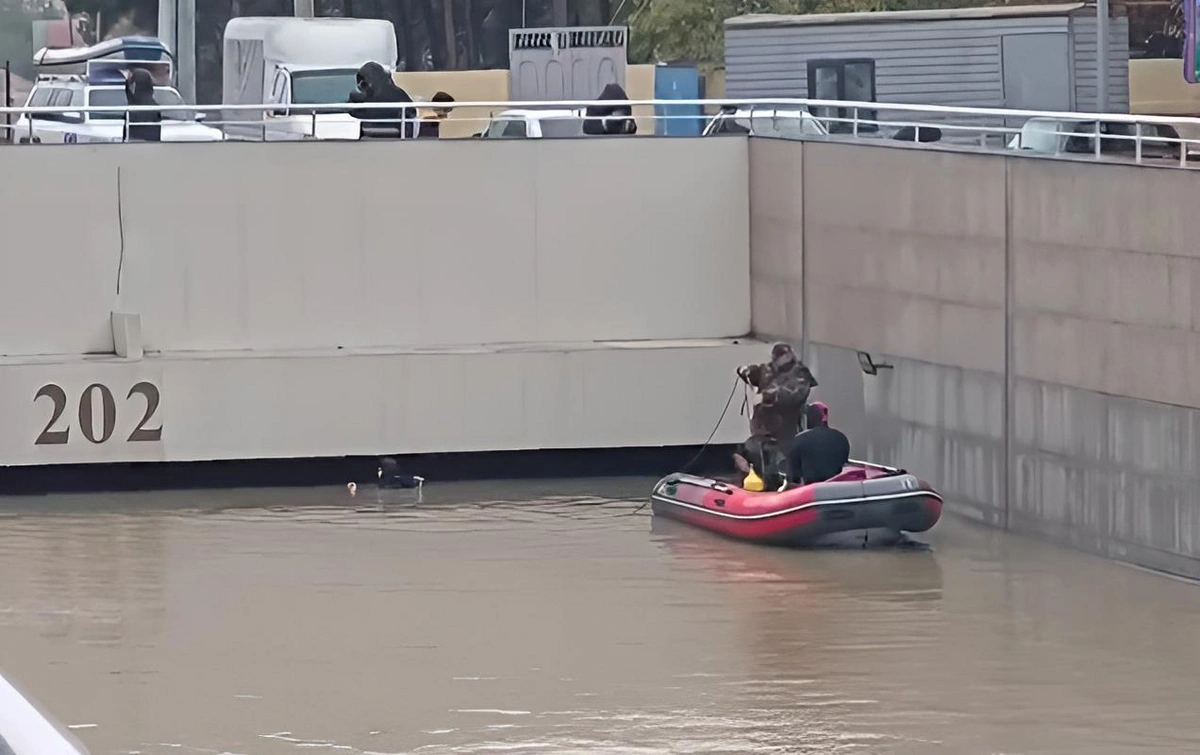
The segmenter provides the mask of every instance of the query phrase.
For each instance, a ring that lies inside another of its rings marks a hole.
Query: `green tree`
[[[677,59],[705,63],[721,63],[724,59],[724,19],[747,14],[801,14],[839,12],[861,12],[931,8],[964,7],[990,4],[985,0],[643,0],[624,18],[631,28],[631,59],[637,62],[656,62]]]

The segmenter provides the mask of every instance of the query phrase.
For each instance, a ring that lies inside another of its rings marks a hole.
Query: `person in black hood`
[[[356,74],[357,87],[349,96],[349,103],[413,103],[412,98],[405,90],[396,85],[392,77],[382,65],[372,61],[363,65]],[[363,121],[364,136],[375,135],[393,138],[401,136],[411,139],[419,126],[417,110],[413,108],[370,108],[349,109],[351,116]],[[405,119],[402,132],[401,117]],[[373,134],[367,134],[368,128]]]
[[[633,135],[638,131],[632,115],[632,107],[626,104],[624,105],[593,105],[587,107],[585,113],[586,119],[583,126],[583,133],[590,135]],[[628,101],[629,97],[620,85],[613,82],[605,86],[598,99],[604,101]]]
[[[795,436],[788,452],[789,481],[800,485],[826,481],[842,472],[849,459],[851,443],[843,432],[829,426],[829,409],[823,402],[813,401],[806,409],[807,430]]]
[[[161,113],[153,111],[129,111],[128,116],[128,129],[127,140],[161,142]],[[157,105],[154,95],[154,84],[149,72],[141,68],[134,68],[126,79],[125,90],[127,104],[133,106],[153,106]]]

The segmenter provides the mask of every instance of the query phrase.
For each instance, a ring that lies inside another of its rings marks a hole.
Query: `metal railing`
[[[127,141],[133,112],[159,112],[168,130],[203,114],[204,133],[167,138],[163,141],[354,139],[373,136],[349,111],[445,111],[451,116],[438,122],[441,130],[457,130],[457,136],[490,136],[488,127],[513,120],[553,122],[551,115],[503,117],[504,111],[576,111],[569,116],[583,123],[587,107],[630,106],[634,122],[691,121],[693,134],[713,130],[713,118],[732,119],[745,131],[757,136],[806,139],[861,139],[911,142],[940,148],[998,150],[1018,149],[1028,154],[1124,159],[1139,163],[1166,156],[1186,167],[1190,154],[1200,154],[1200,117],[1190,117],[1047,111],[788,98],[599,101],[591,100],[368,103],[134,106],[36,107],[0,108],[12,126],[0,126],[11,143],[39,143],[38,133],[74,135],[65,141]],[[421,117],[393,119],[382,116],[368,122],[396,125],[396,136],[412,136]],[[123,119],[95,120],[90,114],[123,112]],[[547,129],[542,138],[559,138],[563,131]],[[1040,119],[1042,128],[1028,129],[1030,119]],[[648,135],[639,127],[638,136]]]

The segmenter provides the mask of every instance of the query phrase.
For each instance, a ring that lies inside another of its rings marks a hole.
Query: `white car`
[[[124,87],[119,85],[89,85],[80,76],[40,76],[29,95],[24,107],[114,107],[111,111],[43,113],[23,113],[12,126],[13,140],[18,143],[63,143],[120,142],[125,140],[125,109],[127,101]],[[188,109],[178,91],[172,87],[155,86],[155,100],[164,107],[180,106],[178,111],[163,111],[160,134],[162,142],[211,142],[225,140],[222,131],[199,122],[203,116]]]
[[[824,122],[804,109],[780,109],[765,107],[724,109],[712,118],[704,128],[701,136],[708,136],[722,134],[744,134],[798,139],[808,136],[826,136],[830,133]]]
[[[584,110],[574,109],[508,109],[494,115],[483,132],[477,135],[484,138],[545,138],[584,137],[583,126],[585,119]]]

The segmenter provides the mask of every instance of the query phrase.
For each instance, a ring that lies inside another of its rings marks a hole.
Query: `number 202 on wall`
[[[92,444],[103,444],[111,439],[116,429],[118,410],[113,393],[105,384],[93,383],[83,390],[79,397],[77,413],[79,433]],[[34,397],[34,402],[47,397],[52,403],[51,416],[44,428],[34,441],[34,445],[62,445],[68,443],[72,427],[68,419],[64,427],[56,428],[68,406],[67,392],[58,384],[50,383],[40,387]],[[160,442],[162,435],[162,424],[155,428],[146,427],[154,418],[161,400],[159,388],[151,382],[141,381],[131,387],[126,397],[126,405],[130,405],[135,395],[143,396],[145,403],[140,420],[125,442]],[[100,398],[100,429],[96,428],[94,401],[96,393]]]

